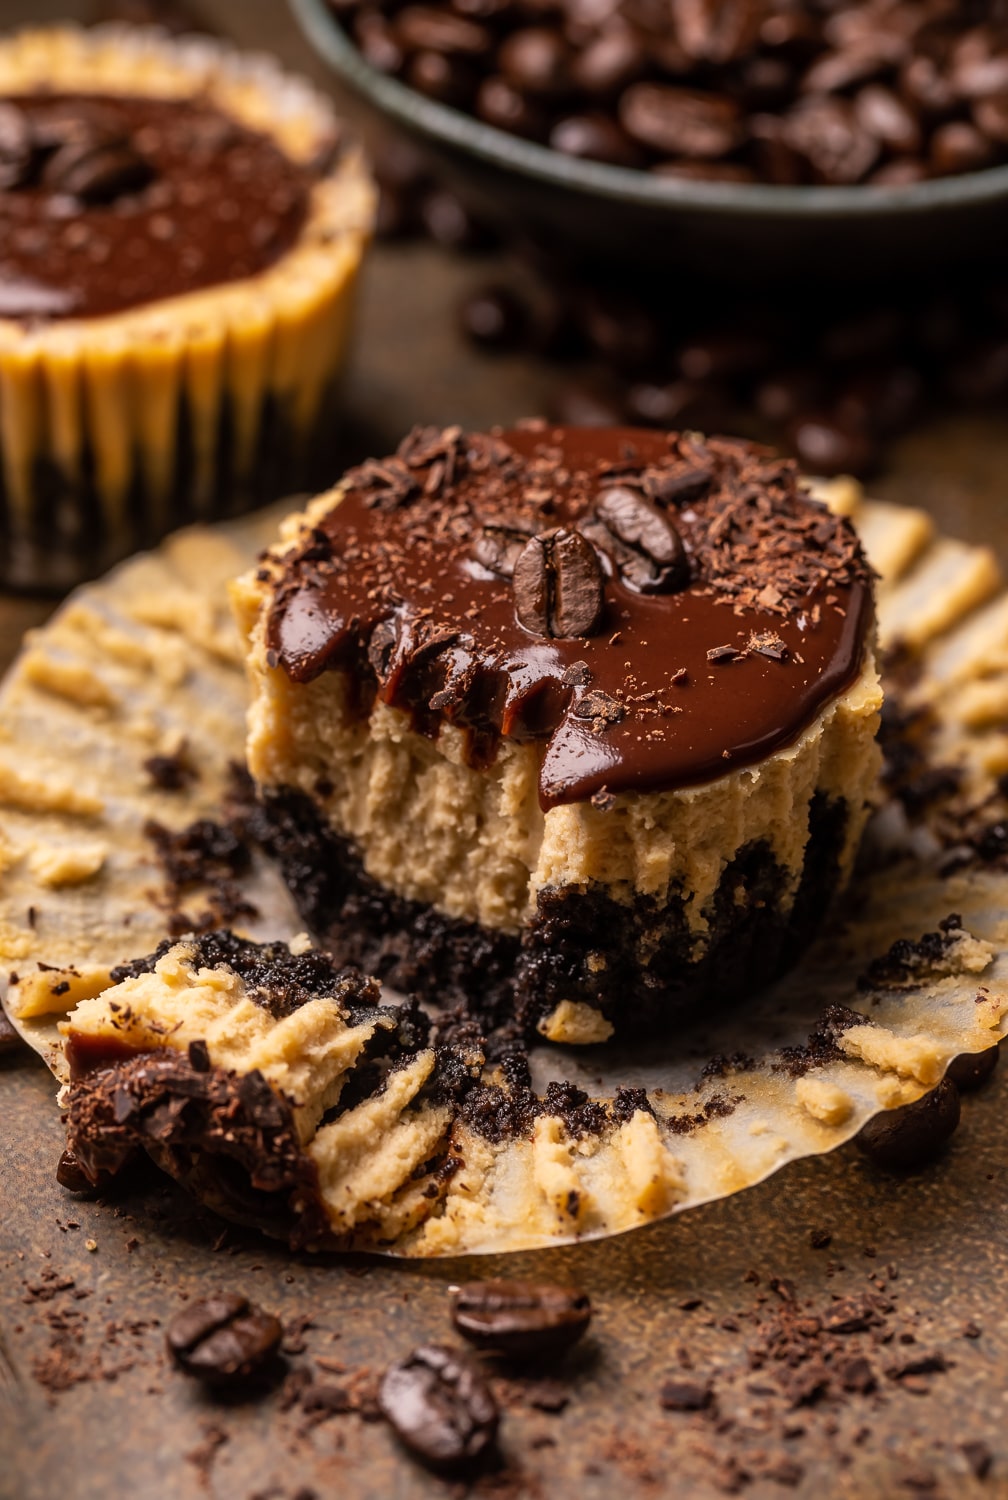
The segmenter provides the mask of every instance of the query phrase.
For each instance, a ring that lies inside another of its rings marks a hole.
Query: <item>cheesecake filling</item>
[[[311,185],[320,173],[290,159],[272,138],[232,119],[208,100],[45,91],[0,97],[0,317],[32,322],[103,316],[260,274],[295,244],[307,218]]]

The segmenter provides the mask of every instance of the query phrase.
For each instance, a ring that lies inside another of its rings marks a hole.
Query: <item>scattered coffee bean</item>
[[[615,486],[602,492],[596,504],[596,517],[600,525],[592,536],[593,541],[599,538],[612,557],[624,582],[632,589],[642,593],[664,593],[686,585],[689,573],[687,559],[679,533],[664,514],[635,491],[623,486]]]
[[[446,1347],[430,1345],[417,1349],[405,1360],[390,1368],[382,1380],[378,1395],[380,1409],[404,1445],[423,1462],[437,1469],[457,1470],[470,1466],[489,1450],[495,1440],[499,1419],[498,1408],[481,1372],[463,1354]]]
[[[513,586],[517,619],[526,629],[540,636],[566,638],[591,635],[598,628],[603,608],[603,575],[598,555],[589,541],[577,531],[560,528],[530,538],[514,564]]]
[[[888,1170],[911,1171],[928,1165],[936,1158],[959,1124],[960,1102],[956,1086],[947,1076],[936,1088],[915,1102],[876,1116],[864,1126],[856,1138],[859,1149],[875,1164]]]
[[[283,1334],[279,1320],[251,1303],[243,1295],[223,1293],[190,1304],[177,1314],[168,1326],[166,1337],[167,1345],[177,1364],[186,1372],[210,1384],[226,1385],[247,1382],[262,1372],[279,1347]]]
[[[945,1075],[960,1092],[971,1092],[981,1087],[992,1075],[998,1064],[1000,1052],[996,1045],[980,1052],[963,1054],[952,1060]]]
[[[518,1358],[555,1356],[567,1349],[584,1334],[592,1317],[589,1297],[575,1289],[554,1284],[495,1280],[474,1282],[452,1289],[452,1319],[457,1332],[480,1349]]]
[[[465,299],[460,310],[460,319],[463,332],[473,342],[485,348],[501,350],[515,348],[521,341],[527,322],[525,306],[511,290],[504,286],[488,286],[478,290]]]

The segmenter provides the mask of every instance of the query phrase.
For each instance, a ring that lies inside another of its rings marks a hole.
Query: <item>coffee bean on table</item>
[[[500,1418],[495,1400],[479,1369],[464,1354],[443,1346],[429,1345],[416,1349],[408,1358],[387,1370],[378,1392],[379,1408],[406,1447],[425,1463],[437,1469],[458,1470],[473,1464],[492,1446]]]
[[[912,1171],[928,1165],[936,1158],[959,1124],[960,1114],[959,1094],[955,1084],[947,1076],[936,1088],[915,1102],[877,1115],[864,1126],[855,1140],[859,1148],[876,1166],[895,1171]]]
[[[576,530],[560,528],[539,534],[528,541],[514,564],[513,585],[516,615],[520,624],[536,635],[555,638],[572,638],[590,635],[598,628],[603,608],[603,575],[598,555],[589,541]]]
[[[481,1350],[516,1358],[556,1356],[572,1346],[587,1330],[591,1317],[591,1304],[586,1294],[574,1288],[554,1284],[501,1280],[472,1282],[452,1289],[452,1318],[456,1331]]]
[[[981,1087],[990,1077],[998,1065],[1000,1054],[999,1047],[995,1045],[981,1052],[961,1054],[950,1063],[946,1075],[960,1092],[971,1092]]]
[[[99,1191],[99,1185],[91,1181],[72,1150],[66,1148],[62,1153],[57,1164],[56,1173],[57,1182],[68,1191],[83,1197],[96,1196]]]
[[[460,320],[463,333],[475,343],[487,348],[509,349],[518,345],[522,340],[527,324],[526,309],[517,296],[506,286],[488,286],[477,290],[464,300],[460,309]]]
[[[177,1364],[186,1372],[210,1384],[227,1385],[243,1383],[254,1378],[278,1350],[284,1332],[279,1320],[256,1306],[241,1294],[223,1293],[189,1304],[172,1319],[166,1334],[167,1345]]]

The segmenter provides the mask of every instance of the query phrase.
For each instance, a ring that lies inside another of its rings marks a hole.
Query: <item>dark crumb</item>
[[[180,830],[171,830],[155,820],[147,820],[143,833],[152,843],[163,871],[165,886],[165,903],[169,910],[168,930],[175,936],[187,932],[228,925],[240,919],[254,918],[258,913],[242,892],[240,882],[250,872],[252,861],[251,848],[236,829],[209,819],[200,819]],[[208,910],[195,916],[180,909],[182,900],[198,892],[209,902]]]
[[[176,792],[184,790],[190,783],[198,779],[198,771],[184,758],[184,753],[180,751],[174,755],[154,755],[143,761],[143,768],[154,787],[167,792]]]
[[[873,989],[900,989],[913,986],[947,964],[949,952],[963,934],[960,914],[952,913],[940,922],[937,931],[925,933],[918,940],[900,939],[893,943],[885,956],[872,961],[858,980],[858,987],[862,992]]]
[[[817,1027],[809,1036],[808,1042],[803,1046],[794,1046],[782,1048],[774,1065],[775,1070],[787,1072],[793,1078],[799,1078],[812,1069],[840,1059],[843,1055],[836,1039],[850,1026],[871,1024],[870,1018],[848,1007],[834,1005],[826,1008],[821,1016]]]
[[[832,1243],[832,1232],[824,1228],[813,1228],[809,1234],[809,1241],[811,1248],[818,1250],[827,1248]]]

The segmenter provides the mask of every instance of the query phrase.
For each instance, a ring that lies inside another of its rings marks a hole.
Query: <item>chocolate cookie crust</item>
[[[233,120],[207,100],[42,92],[0,99],[0,317],[31,321],[101,316],[259,274],[293,246],[306,221],[310,184],[318,174],[289,158],[272,139]]]
[[[698,784],[759,760],[794,741],[822,707],[856,678],[873,623],[869,572],[851,527],[802,492],[794,465],[744,441],[621,429],[590,431],[531,425],[510,433],[465,434],[459,428],[414,430],[391,459],[370,461],[345,476],[341,497],[281,562],[266,636],[270,662],[304,685],[331,668],[353,674],[366,713],[375,700],[409,712],[414,729],[435,736],[445,721],[465,729],[471,764],[488,762],[501,739],[547,741],[538,784],[542,809],[607,793],[664,791]]]

